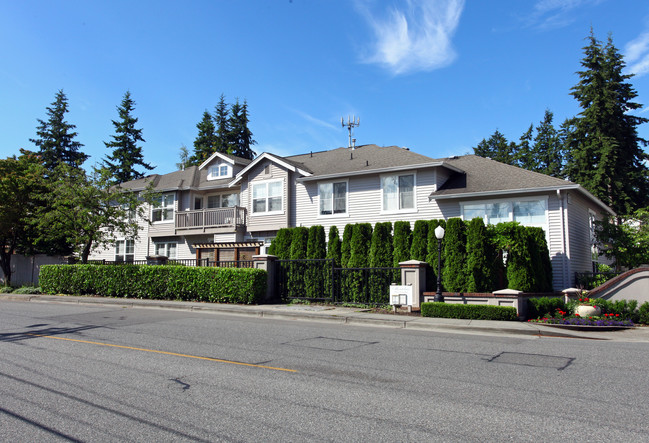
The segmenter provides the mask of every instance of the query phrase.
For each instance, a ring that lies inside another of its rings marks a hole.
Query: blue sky
[[[639,102],[649,107],[649,2],[645,0],[393,0],[326,0],[98,1],[0,0],[0,157],[16,154],[20,148],[35,149],[28,139],[34,137],[38,118],[46,119],[46,108],[62,88],[69,100],[68,122],[77,125],[78,138],[93,165],[109,153],[102,142],[110,140],[117,107],[127,89],[131,92],[145,141],[143,145],[145,160],[157,166],[155,173],[174,171],[181,145],[191,148],[203,110],[213,110],[223,92],[230,104],[237,98],[248,102],[256,151],[288,155],[347,146],[347,131],[340,125],[341,116],[357,115],[361,123],[354,133],[358,144],[398,145],[435,158],[470,153],[474,145],[498,129],[509,139],[518,139],[531,123],[538,124],[547,108],[554,112],[556,125],[580,112],[569,91],[576,83],[583,47],[591,25],[598,39],[605,41],[609,32],[625,58]],[[649,124],[639,134],[649,140]]]

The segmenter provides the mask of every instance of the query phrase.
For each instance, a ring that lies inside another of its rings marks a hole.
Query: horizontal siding
[[[269,161],[264,161],[252,168],[248,175],[248,183],[242,186],[242,206],[244,203],[243,195],[245,194],[245,206],[248,212],[247,221],[247,229],[250,234],[259,231],[277,230],[284,227],[288,227],[288,222],[290,210],[289,177],[289,172],[285,169]],[[267,215],[253,215],[252,210],[252,184],[256,182],[283,179],[283,210],[281,214]],[[269,174],[264,173],[266,166],[269,166]]]
[[[585,199],[576,193],[570,193],[570,202],[568,205],[568,218],[570,246],[570,252],[571,272],[588,272],[592,271],[591,251],[588,204]]]

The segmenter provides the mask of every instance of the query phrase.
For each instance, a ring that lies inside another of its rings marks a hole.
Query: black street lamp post
[[[442,242],[445,232],[443,226],[438,226],[435,230],[435,235],[438,241],[438,259],[437,282],[437,291],[433,301],[437,302],[444,302],[444,298],[442,294],[441,277],[441,260]]]

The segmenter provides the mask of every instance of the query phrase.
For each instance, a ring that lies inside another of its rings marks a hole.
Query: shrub
[[[442,228],[446,229],[446,222],[442,219],[428,221],[429,224],[427,232],[427,255],[425,260],[428,264],[427,273],[427,284],[428,290],[433,290],[437,284],[437,278],[439,254],[439,249],[438,240],[435,235],[435,230],[438,226],[442,226]],[[444,245],[444,239],[442,239],[442,252]],[[443,264],[443,254],[442,256],[442,266]]]
[[[466,266],[465,272],[467,277],[466,286],[468,292],[483,292],[492,291],[494,287],[494,262],[496,258],[495,249],[489,240],[486,227],[482,218],[474,218],[467,224],[467,244],[466,249],[467,253]]]
[[[347,224],[344,229],[342,241],[341,246],[341,267],[348,267],[351,251],[351,240],[353,235],[354,225],[352,224]]]
[[[527,227],[531,242],[530,247],[531,259],[534,264],[536,287],[536,291],[541,292],[549,292],[553,290],[552,273],[552,269],[549,250],[547,244],[545,233],[543,229],[538,227]]]
[[[464,304],[455,304],[432,302],[426,302],[421,304],[421,315],[424,317],[435,317],[465,319],[496,320],[513,321],[518,319],[516,309],[512,307],[484,305]]]
[[[527,302],[527,317],[532,319],[544,317],[551,317],[555,316],[557,310],[568,311],[565,303],[563,297],[542,297],[538,298],[530,298]]]
[[[292,228],[281,228],[277,233],[275,238],[272,242],[269,248],[269,254],[277,256],[280,259],[290,259],[290,253],[292,233]]]
[[[14,294],[40,294],[41,292],[41,288],[39,287],[28,286],[24,286],[19,288],[18,288],[13,291]]]
[[[527,230],[517,222],[504,222],[495,226],[497,245],[507,253],[506,272],[508,288],[514,289],[526,292],[535,292],[537,288],[537,281],[535,267],[530,254],[532,240]]]
[[[11,293],[14,289],[13,287],[9,286],[3,286],[1,287],[0,288],[0,293]]]
[[[399,267],[399,263],[410,259],[410,254],[412,238],[410,223],[407,221],[396,221],[394,224],[393,247],[393,267]]]
[[[410,259],[412,260],[425,261],[427,256],[428,228],[428,221],[422,220],[417,220],[414,225],[414,228],[412,234],[412,240],[410,252]]]
[[[172,266],[124,265],[43,265],[39,277],[43,292],[80,295],[89,294],[103,296],[196,301],[240,303],[260,303],[265,295],[267,272],[261,269]]]
[[[369,266],[373,268],[387,268],[392,267],[393,251],[392,234],[391,236],[392,226],[391,222],[385,222],[383,223],[376,223],[372,234],[369,258]],[[393,280],[393,273],[380,270],[376,270],[371,273],[369,277],[369,290],[371,303],[379,303],[384,300],[386,295],[389,295],[389,287]]]
[[[370,223],[359,223],[354,226],[351,242],[350,259],[349,257],[348,268],[367,268],[369,265],[369,257],[372,233],[372,227]],[[354,271],[349,274],[351,280],[349,283],[349,294],[353,302],[366,301],[369,299],[365,296],[367,289],[367,282],[364,281],[363,271]]]
[[[339,236],[338,228],[336,226],[332,226],[329,231],[327,247],[327,253],[326,258],[333,260],[335,267],[341,267],[341,244]]]
[[[290,262],[290,272],[288,278],[288,288],[290,297],[305,297],[306,293],[305,278],[304,280],[306,267],[304,262]],[[297,227],[292,230],[291,239],[290,260],[301,260],[306,259],[308,236],[308,228],[304,227]]]
[[[448,292],[466,292],[466,270],[465,266],[466,258],[466,224],[459,218],[452,218],[447,221],[446,226],[444,252],[444,266],[442,271],[444,286]]]
[[[331,270],[320,261],[306,262],[306,271],[305,275],[306,293],[308,298],[319,298],[323,297],[325,289],[325,273]],[[319,225],[315,225],[309,228],[308,233],[307,252],[306,259],[324,259],[326,255],[326,248],[324,227]]]

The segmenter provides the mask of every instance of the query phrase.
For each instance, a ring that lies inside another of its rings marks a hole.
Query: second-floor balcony
[[[175,214],[175,227],[176,231],[213,233],[214,232],[231,232],[246,226],[246,209],[238,206],[233,207],[204,209],[202,210],[180,211]]]

